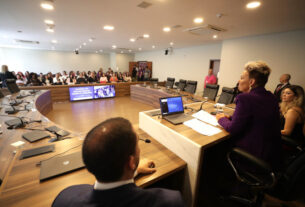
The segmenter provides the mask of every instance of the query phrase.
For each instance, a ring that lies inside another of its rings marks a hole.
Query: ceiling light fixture
[[[54,10],[54,1],[52,0],[46,0],[42,1],[40,5],[43,9],[50,10]]]
[[[98,51],[95,51],[95,53],[98,53]]]
[[[103,50],[98,50],[101,52],[103,52]]]
[[[250,2],[245,6],[249,9],[254,9],[260,6],[261,4],[261,2],[257,1],[252,1],[254,2]]]
[[[115,49],[116,49],[117,46],[116,45],[112,45],[112,48]]]
[[[81,50],[82,46],[82,45],[80,45],[79,47]]]
[[[152,47],[154,50],[155,46],[155,45],[153,45]]]
[[[110,25],[105,25],[104,28],[104,30],[106,30],[110,31],[114,29],[114,27]]]
[[[89,38],[88,41],[91,42],[94,40],[91,38]]]
[[[213,35],[213,38],[216,39],[219,37],[217,35]]]
[[[82,44],[85,46],[88,44],[85,42]]]
[[[143,37],[145,38],[149,38],[150,37],[149,34],[144,34]]]
[[[173,46],[175,44],[172,42],[170,42],[170,45]]]
[[[129,50],[129,52],[132,52],[132,50]]]
[[[46,29],[46,31],[50,33],[54,33],[54,29],[49,27],[49,28]]]
[[[143,50],[141,49],[143,48],[139,48],[139,51]]]
[[[54,21],[52,20],[47,19],[43,21],[48,25],[54,25]]]
[[[165,32],[170,32],[171,31],[170,27],[164,27],[163,30]]]
[[[57,40],[52,40],[51,42],[54,44],[58,43],[57,42]]]
[[[198,23],[198,24],[203,22],[203,18],[199,17],[197,19],[196,17],[193,21],[195,22],[193,23]]]
[[[133,38],[130,39],[131,42],[135,42],[135,39]]]
[[[122,50],[121,53],[124,53]]]

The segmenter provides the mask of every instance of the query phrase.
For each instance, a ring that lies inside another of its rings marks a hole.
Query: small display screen
[[[114,85],[103,85],[101,86],[94,86],[94,98],[96,99],[100,98],[104,98],[115,97],[115,89]]]
[[[184,112],[182,98],[181,96],[177,97],[161,98],[160,99],[160,106],[162,114],[163,115],[167,115],[177,113],[182,113]]]
[[[114,85],[103,85],[101,86],[90,86],[74,87],[70,87],[69,90],[70,97],[70,101],[75,101],[86,100],[104,98],[115,97],[115,89]]]

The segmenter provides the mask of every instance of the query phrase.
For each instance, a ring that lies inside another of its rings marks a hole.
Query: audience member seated
[[[132,79],[129,74],[128,72],[127,72],[123,74],[123,78],[124,82],[131,82],[132,80]]]
[[[52,74],[50,71],[47,75],[46,81],[46,85],[52,85],[53,83],[53,79]]]
[[[124,81],[121,71],[119,74],[118,72],[118,77],[117,77],[119,82],[123,82]]]
[[[114,73],[113,76],[110,77],[110,82],[113,83],[118,82],[117,73]]]
[[[2,69],[0,75],[0,80],[2,83],[2,87],[6,87],[6,83],[5,80],[10,79],[16,79],[13,74],[13,73],[8,70],[8,66],[6,65],[2,65]]]
[[[232,118],[224,114],[217,114],[216,117],[220,125],[231,134],[233,146],[238,147],[269,163],[274,169],[279,169],[281,165],[281,157],[282,153],[281,150],[280,117],[278,102],[277,101],[273,94],[265,89],[265,84],[267,83],[269,75],[271,71],[266,63],[260,61],[256,62],[250,62],[245,65],[245,69],[241,76],[239,83],[238,88],[242,93],[236,97],[236,108]]]
[[[304,119],[305,118],[304,111],[304,91],[302,87],[294,85],[290,85],[286,86],[282,93],[282,102],[280,103],[281,115],[281,134],[285,136],[289,136],[299,144],[303,146],[305,145],[305,138],[303,133]]]
[[[123,118],[112,118],[101,123],[89,131],[84,141],[82,151],[84,163],[89,172],[95,176],[96,180],[95,185],[84,184],[71,186],[63,190],[55,199],[52,205],[53,207],[70,206],[110,206],[121,207],[125,206],[142,207],[158,206],[175,207],[184,206],[180,193],[175,191],[158,188],[144,189],[137,187],[134,183],[134,178],[135,172],[139,173],[152,173],[156,171],[153,161],[140,161],[140,151],[138,143],[138,137],[129,121]]]
[[[83,84],[87,83],[87,81],[84,75],[84,72],[81,72],[76,81],[77,84]]]
[[[31,73],[30,76],[32,78],[29,79],[27,84],[31,86],[41,86],[42,84],[38,78],[36,73]]]
[[[26,83],[18,73],[17,75],[16,84],[19,86],[24,86]]]
[[[39,80],[42,84],[42,85],[46,85],[45,78],[46,77],[42,74],[44,73],[40,73],[38,78]]]
[[[63,85],[63,83],[60,76],[60,73],[56,73],[56,75],[53,79],[53,84],[56,85]]]
[[[100,79],[100,83],[107,83],[108,82],[108,78],[106,77],[104,73],[102,73]]]
[[[206,86],[206,84],[217,84],[217,79],[215,75],[213,73],[213,69],[211,69],[213,68],[209,69],[208,74],[205,78],[204,83],[204,89]]]
[[[282,92],[286,87],[290,85],[289,81],[291,77],[290,74],[283,74],[283,76],[282,74],[280,78],[279,81],[280,79],[280,84],[278,84],[274,92],[274,94],[276,97],[279,103],[280,101],[281,103],[281,96]]]
[[[90,83],[94,83],[98,82],[98,80],[95,73],[91,72],[90,77],[88,79],[89,84]]]

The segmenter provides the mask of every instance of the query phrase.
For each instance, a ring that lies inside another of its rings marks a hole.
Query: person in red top
[[[215,75],[213,73],[213,69],[209,69],[208,75],[205,77],[204,86],[204,88],[206,88],[206,84],[217,84],[217,79]]]

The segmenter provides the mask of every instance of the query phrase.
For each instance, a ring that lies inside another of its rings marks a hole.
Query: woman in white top
[[[102,73],[102,76],[100,78],[100,83],[107,83],[108,81],[107,76],[106,78],[104,73]]]

